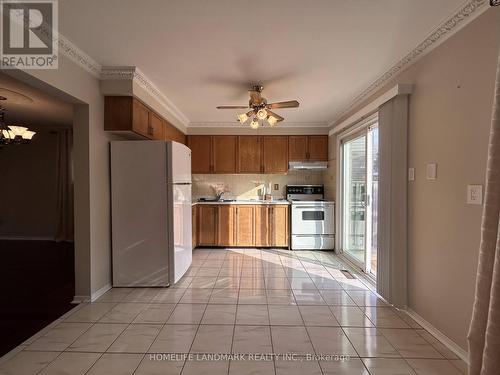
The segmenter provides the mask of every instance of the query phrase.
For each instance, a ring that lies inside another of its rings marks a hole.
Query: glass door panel
[[[378,127],[376,124],[369,127],[367,134],[367,231],[366,229],[367,237],[366,272],[376,277],[377,265],[377,237],[378,203],[379,170],[378,145]]]
[[[366,261],[365,257],[366,241],[366,177],[366,140],[367,142],[366,132],[359,136],[343,143],[343,200],[342,204],[343,210],[342,234],[343,250],[351,257],[354,262],[359,264],[363,269]]]

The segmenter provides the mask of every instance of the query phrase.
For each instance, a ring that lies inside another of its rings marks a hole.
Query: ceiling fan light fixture
[[[267,111],[263,108],[257,111],[257,118],[261,120],[265,120],[267,117]]]
[[[239,114],[237,117],[239,122],[243,124],[244,123],[248,120],[249,117],[248,117],[246,113],[242,113],[244,114]]]
[[[268,116],[267,120],[269,124],[271,127],[277,124],[278,120],[277,118],[271,115],[269,116]]]
[[[258,129],[259,127],[259,123],[257,117],[254,117],[251,123],[250,122],[250,127],[253,129]]]

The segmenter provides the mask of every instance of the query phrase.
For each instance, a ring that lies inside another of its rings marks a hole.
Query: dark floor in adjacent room
[[[2,259],[0,266],[0,292],[2,297],[0,301],[0,330],[1,334],[0,347],[0,356],[6,353],[14,348],[72,308],[71,302],[74,295],[74,244],[69,242],[5,240],[0,240],[0,252]]]

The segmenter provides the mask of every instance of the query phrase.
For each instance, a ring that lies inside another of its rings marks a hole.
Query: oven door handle
[[[325,208],[329,208],[334,206],[332,205],[325,205],[321,206],[296,206],[292,208],[297,209],[311,209],[324,210]]]

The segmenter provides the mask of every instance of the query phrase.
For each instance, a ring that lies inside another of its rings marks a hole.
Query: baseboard
[[[421,326],[425,329],[430,333],[455,354],[466,363],[469,364],[469,359],[468,352],[462,348],[452,340],[427,321],[413,310],[409,308],[405,309],[407,310],[403,310]]]
[[[112,285],[108,283],[109,284],[107,284],[95,292],[91,294],[91,302],[93,302],[95,301],[105,293],[111,289],[112,287]]]
[[[70,303],[74,304],[87,303],[91,301],[91,296],[87,295],[75,295],[72,302]]]
[[[26,236],[16,236],[2,235],[1,237],[0,235],[0,240],[7,240],[28,241],[55,241],[55,237],[51,236],[34,236],[30,237]]]

